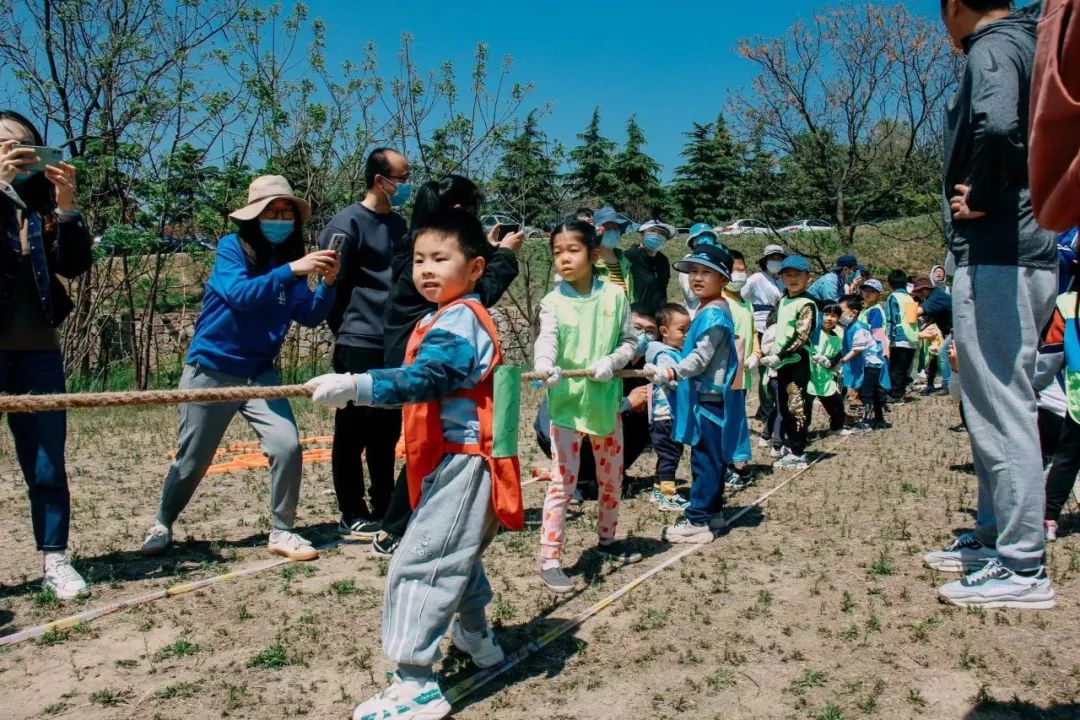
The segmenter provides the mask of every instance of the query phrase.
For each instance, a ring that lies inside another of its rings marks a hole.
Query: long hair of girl
[[[29,179],[14,186],[16,192],[29,210],[44,216],[52,215],[56,209],[54,190],[52,183],[48,180],[43,172],[33,173]],[[43,137],[32,122],[20,113],[4,108],[0,113],[0,119],[16,122],[29,130],[33,138],[33,145],[44,146]]]
[[[424,183],[417,190],[411,217],[410,229],[414,230],[424,226],[436,211],[459,207],[477,217],[483,196],[476,184],[464,176],[450,174],[437,181],[431,180]]]
[[[303,257],[305,253],[302,225],[298,215],[292,233],[285,242],[275,246],[268,242],[261,231],[258,219],[238,222],[237,236],[246,258],[249,270],[253,275],[261,275],[269,271],[272,262],[278,267]]]

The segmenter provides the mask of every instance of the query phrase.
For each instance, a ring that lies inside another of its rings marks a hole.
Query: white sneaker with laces
[[[65,553],[57,552],[49,552],[44,554],[44,576],[42,586],[44,590],[52,590],[57,597],[64,600],[71,600],[89,595],[87,584],[80,574],[71,566],[70,561]]]
[[[289,558],[295,561],[306,561],[313,560],[319,557],[318,553],[308,540],[293,532],[281,530],[275,530],[270,533],[268,548],[271,553]]]
[[[353,720],[440,720],[450,715],[452,707],[443,694],[436,680],[432,679],[425,682],[404,681],[395,672],[391,686],[356,707],[352,716]]]
[[[965,532],[955,538],[953,542],[945,549],[931,552],[924,556],[924,563],[930,568],[944,572],[970,572],[980,569],[987,561],[997,559],[998,555],[995,549],[987,547],[977,540],[973,532]]]
[[[154,556],[162,554],[170,548],[172,541],[172,536],[171,529],[159,522],[156,522],[149,530],[140,551],[142,555],[150,556]]]
[[[1004,607],[1026,609],[1048,609],[1055,606],[1055,594],[1044,566],[1032,575],[1021,575],[1003,566],[997,558],[986,561],[982,568],[959,580],[948,583],[938,590],[939,600],[962,607],[980,606],[984,608],[995,608]]]
[[[809,465],[805,455],[797,455],[789,453],[775,462],[772,466],[777,469],[799,471],[807,469]]]
[[[775,446],[770,449],[769,456],[775,458],[782,458],[789,454],[790,450],[786,446],[776,447]]]
[[[480,632],[472,632],[465,629],[461,624],[459,618],[455,618],[451,627],[451,639],[454,646],[459,650],[469,655],[476,666],[481,669],[489,668],[502,663],[505,658],[505,652],[495,640],[493,630],[489,627]]]

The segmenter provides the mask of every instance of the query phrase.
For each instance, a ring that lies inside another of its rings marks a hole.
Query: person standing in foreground
[[[261,176],[250,184],[247,205],[229,215],[238,225],[237,233],[221,238],[181,378],[180,389],[208,389],[249,385],[278,386],[282,380],[273,365],[292,321],[315,328],[325,320],[335,298],[333,287],[339,265],[336,253],[325,250],[304,254],[303,228],[310,216],[309,204],[296,196],[283,176]],[[296,424],[288,399],[219,403],[184,403],[179,406],[180,419],[178,451],[164,482],[155,524],[150,528],[141,550],[144,555],[159,555],[168,550],[173,539],[172,526],[193,495],[206,472],[233,417],[239,412],[254,429],[270,461],[271,552],[296,560],[313,560],[319,556],[308,540],[293,532],[302,474],[302,453]],[[308,288],[307,275],[318,274],[322,279],[314,292]]]
[[[336,301],[327,323],[334,335],[333,367],[336,372],[359,373],[384,366],[384,310],[390,294],[392,254],[406,233],[406,221],[392,209],[404,204],[411,195],[408,161],[400,152],[381,147],[368,155],[364,172],[366,191],[364,199],[339,211],[319,235],[320,248],[340,247],[341,274]],[[389,504],[394,482],[394,451],[400,428],[400,411],[378,407],[350,406],[338,410],[335,415],[332,466],[334,486],[341,515],[337,532],[343,536],[368,542],[376,537]],[[362,453],[367,457],[369,505],[366,501]]]
[[[354,374],[329,374],[309,380],[314,402],[340,408],[349,405],[404,405],[404,428],[410,496],[416,512],[388,569],[382,624],[382,646],[385,656],[398,666],[390,686],[354,708],[353,720],[436,720],[450,715],[451,705],[441,691],[433,666],[440,655],[439,644],[449,629],[452,643],[482,669],[502,663],[504,655],[485,616],[493,596],[481,559],[501,525],[512,531],[525,527],[518,457],[494,457],[494,372],[502,360],[498,335],[492,319],[474,291],[491,248],[478,219],[465,209],[438,210],[414,231],[414,286],[439,308],[418,322],[407,347],[404,366]]]
[[[62,162],[32,173],[27,169],[39,159],[30,148],[17,148],[16,144],[42,146],[45,142],[27,118],[10,111],[0,111],[0,219],[4,235],[0,265],[0,392],[13,394],[34,393],[63,393],[66,389],[61,343],[56,330],[74,307],[57,276],[73,279],[85,273],[92,265],[91,240],[75,203],[76,167]],[[90,594],[85,581],[71,565],[67,553],[71,506],[65,462],[66,413],[60,411],[37,413],[11,413],[8,417],[18,459],[28,490],[36,548],[43,554],[43,588],[66,600]]]
[[[952,297],[961,394],[979,488],[975,531],[960,535],[947,549],[926,555],[925,563],[936,570],[971,573],[938,589],[939,599],[960,606],[1052,608],[1055,593],[1042,561],[1044,550],[1043,514],[1045,500],[1033,378],[1039,334],[1050,317],[1057,288],[1055,237],[1038,227],[1033,214],[1027,166],[1029,101],[1039,3],[1011,13],[1009,0],[942,0],[942,17],[952,41],[968,55],[963,80],[946,115],[944,192],[949,206],[945,213],[946,236],[957,264]]]

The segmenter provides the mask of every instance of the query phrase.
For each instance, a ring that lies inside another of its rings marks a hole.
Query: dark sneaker
[[[937,388],[928,385],[920,391],[920,395],[925,397],[933,395],[937,392]]]
[[[729,468],[726,474],[724,483],[726,488],[734,490],[741,490],[749,487],[752,483],[752,476],[750,473],[740,474]]]
[[[712,542],[715,538],[714,532],[709,523],[695,524],[683,517],[670,526],[663,528],[661,538],[665,541],[672,543],[681,543],[704,544]]]
[[[961,579],[942,586],[938,591],[939,600],[962,607],[979,606],[985,608],[1049,609],[1055,606],[1055,594],[1045,568],[1041,567],[1034,575],[1028,576],[1016,573],[1005,567],[996,559],[991,559],[980,569]]]
[[[378,534],[372,542],[372,552],[375,556],[387,558],[392,557],[398,548],[402,538],[395,534],[384,531]]]
[[[945,549],[929,553],[924,556],[924,563],[929,567],[939,571],[948,572],[971,572],[979,569],[989,561],[998,559],[996,550],[987,547],[977,540],[974,534],[970,532],[965,532],[955,538],[953,542]]]
[[[607,559],[618,564],[631,564],[640,562],[643,558],[642,553],[633,546],[628,541],[622,540],[616,540],[605,543],[602,542],[596,546],[596,552],[602,555]]]
[[[575,588],[572,580],[561,567],[556,567],[547,569],[541,569],[540,574],[541,581],[553,592],[560,594],[572,592]]]
[[[340,536],[347,539],[362,541],[372,541],[381,530],[381,522],[370,518],[357,519],[349,521],[342,517],[339,521],[337,530]]]
[[[891,429],[892,424],[885,421],[872,421],[870,424],[871,429],[877,431]]]

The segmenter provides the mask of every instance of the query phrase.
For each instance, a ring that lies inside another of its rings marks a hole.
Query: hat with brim
[[[605,224],[614,224],[618,226],[621,232],[625,233],[633,230],[633,221],[626,216],[617,212],[611,206],[606,206],[597,210],[593,215],[593,224],[600,232]]]
[[[920,276],[914,280],[912,288],[912,293],[923,291],[933,291],[934,286],[930,278],[925,276]]]
[[[264,211],[269,204],[278,199],[285,199],[291,201],[295,207],[302,224],[306,224],[311,215],[310,205],[304,200],[294,195],[292,188],[286,179],[279,175],[264,175],[254,179],[249,187],[247,205],[229,214],[230,218],[242,222],[254,220]]]
[[[835,265],[836,269],[856,269],[858,266],[857,258],[853,255],[843,255],[838,258]]]
[[[780,272],[782,273],[787,270],[793,270],[810,273],[811,269],[810,265],[806,258],[800,255],[789,255],[782,261]]]
[[[673,265],[674,269],[681,273],[690,273],[696,266],[705,267],[720,274],[730,280],[732,259],[730,255],[724,249],[714,245],[705,244],[695,248],[695,251]]]
[[[775,255],[779,255],[786,258],[788,254],[781,245],[773,244],[765,246],[765,247],[761,256],[758,262],[760,263],[765,261],[769,257]]]
[[[860,287],[861,291],[870,290],[882,294],[884,291],[882,283],[876,279],[871,279],[864,282]]]
[[[638,231],[643,234],[651,232],[662,235],[669,240],[675,237],[677,233],[676,228],[672,225],[655,220],[649,220],[639,226]]]
[[[718,233],[707,223],[697,223],[690,227],[688,234],[687,244],[692,250],[699,240],[703,239],[707,239],[714,244],[718,242],[719,238]]]

